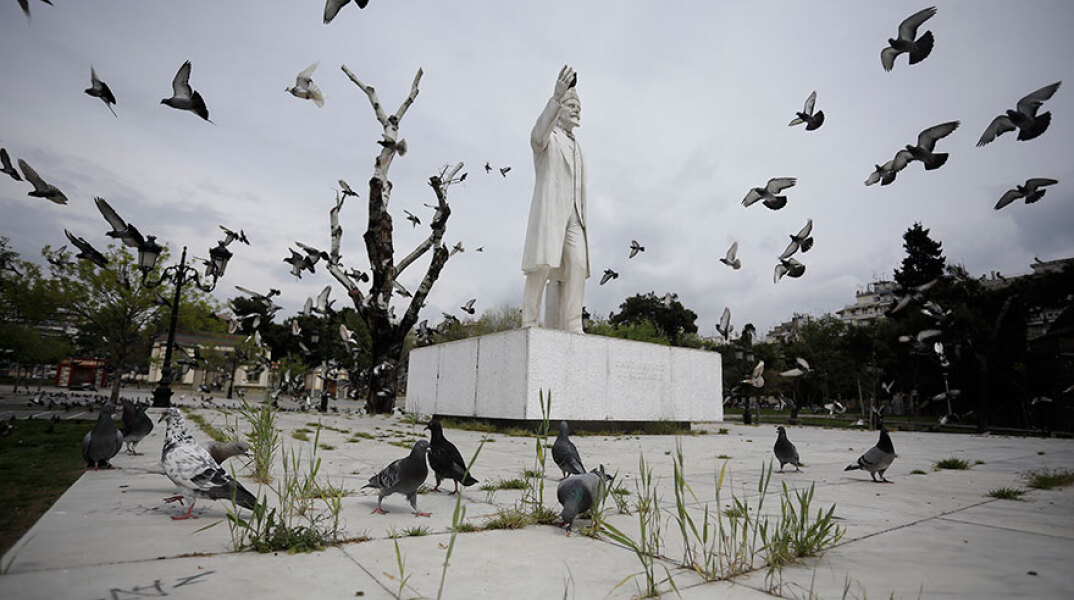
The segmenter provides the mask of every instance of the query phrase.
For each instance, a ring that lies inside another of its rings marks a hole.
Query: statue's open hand
[[[568,66],[564,65],[559,74],[555,85],[554,98],[558,101],[562,101],[568,90],[572,87],[577,78],[576,72]]]

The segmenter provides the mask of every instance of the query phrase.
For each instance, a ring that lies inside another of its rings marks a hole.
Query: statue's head
[[[572,130],[580,124],[581,103],[575,88],[570,88],[566,93],[557,117],[558,125],[568,131]]]

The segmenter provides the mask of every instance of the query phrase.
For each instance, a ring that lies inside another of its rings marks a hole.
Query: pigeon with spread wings
[[[937,13],[937,9],[933,6],[919,11],[902,21],[899,27],[897,38],[888,38],[889,46],[883,49],[881,53],[881,62],[885,71],[891,71],[898,56],[903,53],[909,53],[909,64],[916,64],[927,58],[933,49],[934,37],[931,31],[927,31],[919,37],[916,33],[922,24]]]

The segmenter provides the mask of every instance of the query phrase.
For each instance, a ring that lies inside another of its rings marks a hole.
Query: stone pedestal
[[[551,419],[585,421],[722,421],[722,361],[719,353],[545,329],[520,329],[413,349],[410,354],[406,401],[406,411],[427,414],[518,420],[538,420],[542,418],[538,390],[552,393]]]

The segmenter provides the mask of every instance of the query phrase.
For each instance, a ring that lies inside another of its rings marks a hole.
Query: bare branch
[[[418,95],[419,91],[419,83],[424,71],[420,68],[419,68],[412,82],[411,90],[408,96],[401,105],[393,117],[394,123],[396,127]]]
[[[345,64],[340,67],[344,72],[367,96],[376,114],[377,119],[384,127],[388,127],[388,118],[381,107],[374,88],[363,84],[349,69]]]

